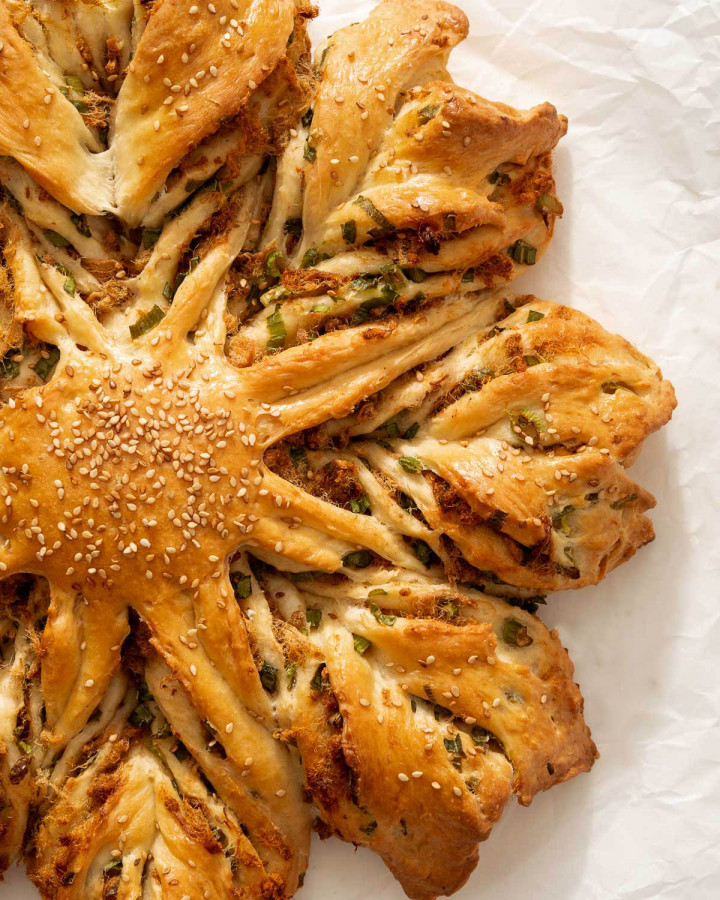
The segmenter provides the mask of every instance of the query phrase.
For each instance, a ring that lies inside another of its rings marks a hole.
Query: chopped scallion
[[[267,343],[267,351],[274,352],[283,349],[285,345],[286,333],[285,325],[280,311],[277,306],[275,310],[268,318],[267,321],[268,338]]]
[[[376,604],[370,603],[369,607],[372,614],[379,623],[391,627],[394,625],[397,620],[397,616],[388,615],[383,613]]]
[[[507,250],[508,255],[516,262],[525,265],[534,265],[536,261],[537,249],[533,246],[521,239],[514,242]]]
[[[502,629],[502,638],[504,642],[512,646],[523,648],[532,644],[533,640],[527,632],[527,627],[514,618],[509,618],[504,621]]]
[[[416,474],[422,471],[422,464],[420,460],[416,458],[403,456],[398,459],[399,464],[406,472]]]
[[[129,326],[131,337],[134,340],[147,333],[160,323],[165,316],[165,311],[156,304],[149,311],[141,316],[134,324]]]
[[[342,236],[345,242],[349,244],[355,243],[357,234],[356,221],[351,219],[341,225],[341,230]]]
[[[49,242],[54,246],[58,248],[62,248],[70,246],[70,241],[57,232],[47,228],[43,233]]]
[[[371,642],[361,635],[353,634],[353,639],[354,647],[355,651],[362,655],[370,648]]]
[[[353,202],[354,205],[358,205],[380,228],[374,229],[370,232],[373,237],[386,237],[395,232],[395,228],[392,224],[374,204],[371,200],[360,194]]]

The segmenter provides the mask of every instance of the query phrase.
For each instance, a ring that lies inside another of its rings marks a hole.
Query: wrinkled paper
[[[598,587],[551,596],[542,618],[557,629],[572,658],[586,702],[585,713],[602,756],[592,771],[537,797],[529,810],[512,805],[481,851],[479,865],[457,899],[652,900],[716,900],[720,892],[720,543],[714,533],[720,508],[720,364],[720,0],[455,0],[470,16],[470,38],[453,53],[450,70],[457,81],[486,97],[524,108],[549,99],[571,122],[556,156],[556,178],[565,213],[546,257],[514,287],[581,308],[652,356],[676,386],[680,405],[670,425],[648,440],[632,476],[657,496],[656,540]],[[333,840],[315,844],[302,898],[310,900],[400,900],[405,895],[375,856]],[[313,25],[314,39],[365,16],[374,3],[348,0],[319,0],[322,15]],[[0,887],[0,895],[19,900],[38,897],[20,872],[12,872]]]

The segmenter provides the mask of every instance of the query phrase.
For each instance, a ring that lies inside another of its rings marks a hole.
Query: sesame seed
[[[404,773],[400,772],[397,776],[398,780],[404,783],[408,782],[410,780],[408,776]]]

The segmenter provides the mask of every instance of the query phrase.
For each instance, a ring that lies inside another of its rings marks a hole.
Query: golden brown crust
[[[237,115],[283,58],[294,24],[295,0],[247,0],[232,6],[228,0],[219,0],[206,10],[185,0],[162,0],[154,5],[119,95],[115,127],[116,188],[119,215],[135,223],[153,194],[159,189],[173,168],[223,121]],[[183,36],[178,47],[179,31]]]
[[[570,661],[557,636],[531,614],[547,591],[595,583],[652,538],[651,498],[626,472],[647,436],[668,421],[676,400],[658,368],[629,344],[570,308],[498,289],[542,256],[563,207],[554,195],[551,154],[567,123],[548,103],[524,113],[453,86],[445,69],[448,53],[468,32],[464,14],[443,1],[383,0],[365,22],[336,33],[312,70],[305,27],[314,10],[294,0],[165,0],[136,6],[6,0],[0,14],[0,529],[0,872],[19,854],[44,898],[135,897],[288,900],[303,883],[312,827],[378,853],[411,897],[427,900],[460,888],[512,793],[521,802],[591,767],[596,756]]]

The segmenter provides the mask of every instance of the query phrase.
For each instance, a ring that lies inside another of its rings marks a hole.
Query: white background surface
[[[558,191],[567,211],[545,258],[516,288],[581,308],[655,358],[676,387],[680,405],[671,424],[648,442],[632,475],[657,496],[656,540],[598,587],[551,596],[542,617],[557,628],[571,655],[586,701],[586,716],[602,755],[592,772],[536,798],[530,810],[513,806],[480,852],[480,863],[458,900],[541,898],[592,900],[596,898],[699,900],[720,897],[720,550],[716,531],[720,501],[720,106],[720,0],[458,0],[471,19],[471,38],[454,52],[451,70],[458,81],[487,97],[524,108],[548,99],[570,118],[570,129],[556,156]],[[302,900],[401,900],[403,893],[376,857],[335,841],[316,844]],[[313,29],[316,37],[364,16],[373,4],[339,0],[320,0],[323,12]],[[19,900],[37,896],[17,871],[0,886],[0,895]]]

